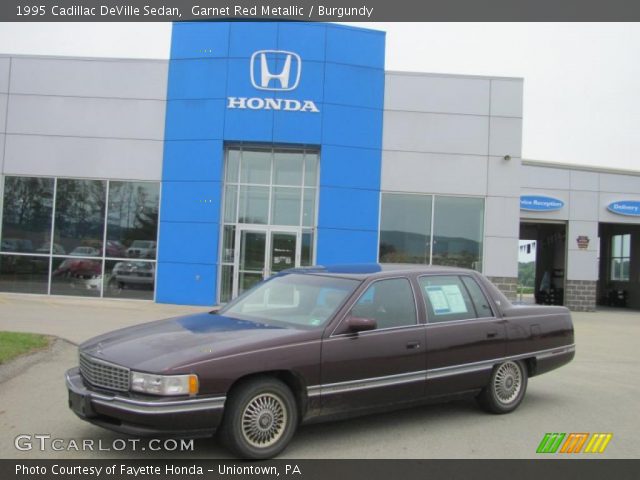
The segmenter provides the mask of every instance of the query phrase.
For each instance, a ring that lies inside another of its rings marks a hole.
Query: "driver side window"
[[[413,325],[417,323],[416,307],[413,292],[409,280],[405,278],[393,278],[395,279],[382,280],[372,283],[354,306],[351,312],[351,316],[368,318],[376,320],[378,329],[398,327]]]

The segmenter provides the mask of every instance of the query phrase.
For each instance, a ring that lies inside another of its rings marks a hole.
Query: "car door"
[[[426,393],[429,397],[452,394],[484,387],[488,383],[494,361],[504,357],[506,352],[506,329],[503,320],[495,315],[495,309],[477,281],[470,275],[428,275],[417,278],[422,298],[425,303],[427,314],[426,339],[427,377]]]
[[[359,410],[375,406],[412,401],[424,395],[425,366],[426,367],[424,325],[418,321],[418,311],[414,287],[407,277],[377,279],[368,285],[333,332],[323,340],[321,377],[322,383],[316,391],[321,395],[322,413],[329,414],[350,410]],[[377,327],[373,330],[356,333],[348,330],[349,316],[376,320]]]

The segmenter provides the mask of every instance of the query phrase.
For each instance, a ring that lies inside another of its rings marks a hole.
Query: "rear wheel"
[[[262,459],[271,458],[279,454],[287,445],[295,433],[298,421],[298,415],[295,399],[289,388],[279,380],[272,378],[258,378],[239,385],[230,395],[222,423],[220,434],[222,440],[228,448],[240,457],[251,459]]]
[[[484,388],[477,398],[480,405],[486,410],[492,413],[501,414],[508,413],[516,409],[519,405],[524,397],[527,386],[527,369],[523,362],[519,361],[506,361],[494,367],[489,384]]]

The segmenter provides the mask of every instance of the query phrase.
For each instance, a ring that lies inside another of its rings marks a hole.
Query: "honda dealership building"
[[[317,264],[380,262],[451,265],[480,270],[512,298],[517,294],[519,239],[536,249],[535,299],[540,303],[564,304],[576,310],[591,310],[601,303],[640,308],[640,174],[521,160],[523,79],[384,71],[385,32],[329,24],[284,22],[192,22],[173,25],[170,60],[140,60],[15,56],[0,56],[0,122],[1,208],[0,292],[146,299],[166,303],[212,305],[229,300],[263,278],[287,268]]]

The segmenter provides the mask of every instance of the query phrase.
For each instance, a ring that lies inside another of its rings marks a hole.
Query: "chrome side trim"
[[[307,387],[307,395],[311,398],[323,395],[360,391],[360,390],[404,384],[419,381],[423,381],[476,372],[490,370],[498,363],[509,360],[516,360],[533,357],[537,359],[544,359],[559,355],[575,352],[575,344],[566,346],[523,354],[515,355],[483,361],[400,374],[362,379]]]
[[[174,400],[163,397],[157,401],[151,400],[142,400],[124,397],[117,395],[111,396],[89,390],[83,385],[81,376],[77,373],[71,375],[69,371],[65,373],[65,380],[67,389],[81,396],[88,397],[91,402],[97,404],[120,410],[126,412],[142,414],[169,414],[222,409],[226,400],[226,396],[203,398],[184,399]]]
[[[418,381],[424,381],[426,377],[426,371],[419,371],[393,375],[356,380],[354,381],[340,382],[312,387],[308,387],[307,392],[309,396],[314,396],[320,394],[332,394],[356,391],[361,390],[386,386],[410,383]]]
[[[489,370],[493,369],[494,361],[489,361],[485,362],[480,362],[477,364],[469,364],[460,366],[440,367],[442,368],[432,369],[427,371],[426,379],[428,380],[452,376],[480,371]]]

